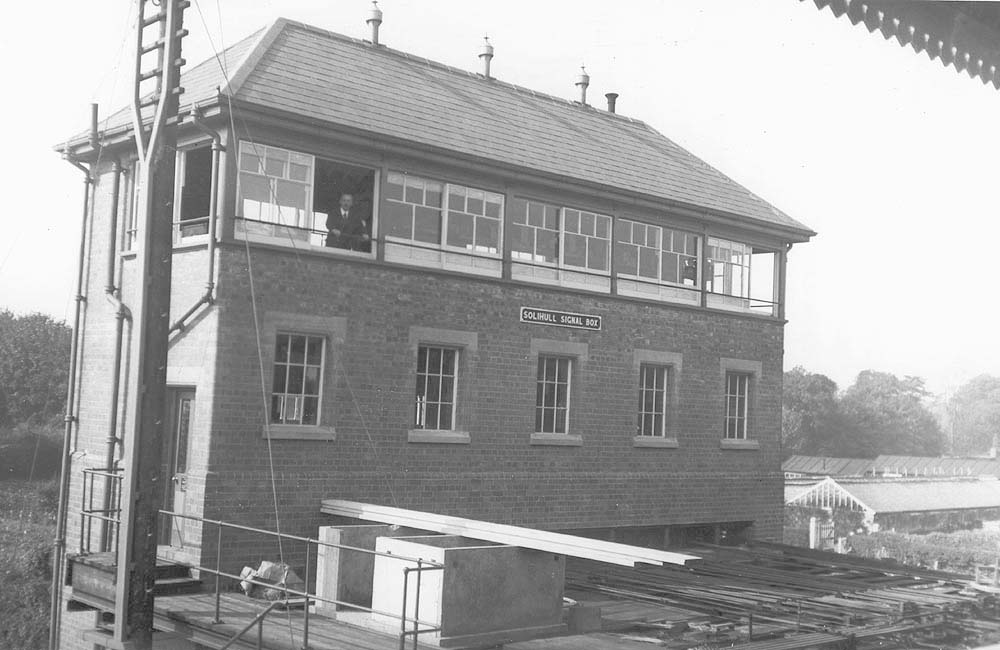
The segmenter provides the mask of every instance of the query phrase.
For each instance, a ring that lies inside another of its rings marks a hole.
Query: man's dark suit
[[[326,223],[328,233],[325,246],[365,252],[370,252],[370,235],[369,228],[370,222],[368,217],[355,207],[348,211],[346,215],[338,208],[328,215]],[[340,231],[339,235],[334,234],[334,230]]]

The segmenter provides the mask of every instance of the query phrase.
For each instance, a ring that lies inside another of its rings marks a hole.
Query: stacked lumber
[[[322,501],[321,512],[368,521],[409,527],[428,531],[532,549],[622,566],[633,567],[640,564],[661,566],[665,564],[682,565],[700,559],[694,555],[651,549],[522,527],[501,524],[352,501],[330,499]]]

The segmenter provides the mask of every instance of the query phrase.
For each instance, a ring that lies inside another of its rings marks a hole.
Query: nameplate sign
[[[597,331],[602,330],[602,320],[600,316],[582,314],[530,307],[520,307],[520,322],[549,325]]]

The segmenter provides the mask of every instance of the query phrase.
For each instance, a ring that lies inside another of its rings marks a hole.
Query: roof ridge
[[[408,52],[379,44],[376,48],[368,41],[292,19],[278,18],[275,22],[281,21],[285,25],[290,25],[325,36],[363,47],[372,52],[390,55],[416,62],[451,73],[479,80],[485,83],[503,86],[513,90],[556,103],[569,106],[605,118],[623,121],[643,126],[654,131],[645,121],[634,117],[604,110],[591,105],[539,91],[493,77],[486,78],[481,74]]]

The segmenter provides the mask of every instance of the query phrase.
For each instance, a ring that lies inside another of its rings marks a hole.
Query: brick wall
[[[252,246],[253,280],[261,323],[273,312],[347,320],[343,343],[328,349],[321,422],[336,428],[336,440],[272,440],[271,453],[282,531],[312,536],[324,519],[318,512],[321,498],[344,498],[549,529],[620,527],[754,520],[757,537],[780,540],[782,485],[780,466],[780,405],[782,362],[782,324],[773,321],[376,264]],[[264,412],[246,254],[242,243],[220,251],[219,332],[210,469],[206,484],[205,516],[272,529],[275,525],[268,446],[262,436]],[[407,443],[413,408],[415,359],[410,340],[411,326],[476,332],[478,342],[472,365],[458,378],[466,401],[459,404],[459,421],[469,424],[470,445]],[[533,446],[536,360],[528,353],[533,337],[587,343],[587,358],[574,373],[570,432],[582,435],[582,446]],[[638,385],[632,357],[636,348],[682,353],[676,449],[633,448]],[[751,436],[761,444],[758,450],[721,450],[723,400],[722,357],[761,362]],[[520,306],[537,306],[603,316],[603,331],[589,332],[517,322]],[[245,536],[226,556],[248,564],[273,549]],[[265,391],[269,395],[274,336],[262,325]]]

